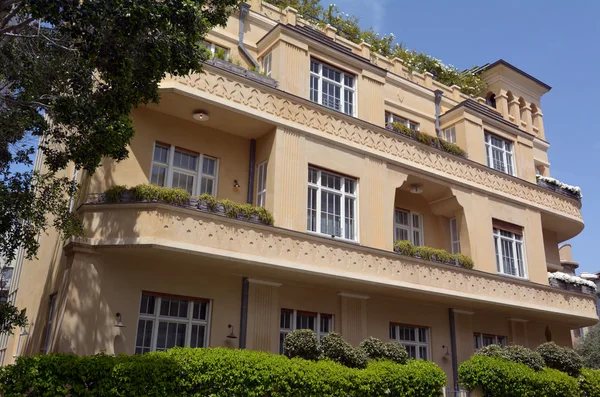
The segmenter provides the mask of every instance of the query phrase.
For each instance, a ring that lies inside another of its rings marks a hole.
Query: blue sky
[[[600,95],[599,71],[600,57],[600,2],[590,0],[573,2],[529,0],[507,0],[500,2],[431,0],[427,2],[388,0],[337,0],[335,4],[344,12],[358,16],[363,28],[372,27],[382,34],[394,33],[398,41],[403,42],[407,48],[425,52],[449,64],[465,69],[502,58],[553,87],[551,91],[543,97],[541,102],[547,139],[551,146],[549,152],[551,176],[569,184],[580,186],[583,192],[583,215],[586,226],[582,233],[570,241],[573,247],[574,259],[580,263],[579,271],[600,271],[600,263],[596,251],[600,242],[600,179],[598,175],[600,155],[600,141],[597,137],[600,124],[593,122],[600,111],[596,97]]]

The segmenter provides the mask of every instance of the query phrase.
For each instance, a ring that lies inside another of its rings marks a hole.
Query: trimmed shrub
[[[397,342],[387,342],[385,344],[386,354],[386,358],[398,364],[406,364],[408,360],[408,353],[403,345]]]
[[[239,204],[227,199],[218,200],[210,194],[203,194],[198,197],[198,202],[204,202],[209,211],[215,211],[218,204],[222,205],[226,216],[232,218],[244,218],[248,220],[254,215],[264,223],[268,225],[274,225],[274,219],[271,213],[263,207],[256,207],[249,204]]]
[[[373,337],[369,337],[363,341],[359,345],[360,349],[364,351],[368,358],[372,360],[385,359],[387,355],[387,351],[384,342],[383,342],[377,338]]]
[[[581,369],[583,366],[583,360],[581,356],[572,349],[565,347],[556,345],[554,342],[548,342],[540,345],[536,350],[542,357],[547,367],[556,369],[560,371],[565,372],[574,377],[579,376]]]
[[[474,355],[500,358],[514,362],[523,364],[537,371],[543,370],[544,365],[544,361],[540,354],[530,349],[517,345],[511,345],[504,347],[497,345],[489,345],[478,350]]]
[[[476,355],[459,366],[459,376],[461,385],[470,391],[481,387],[484,396],[491,397],[564,397],[579,396],[580,392],[577,380],[563,372],[553,369],[547,368],[537,371],[521,363],[515,363],[501,358]]]
[[[318,360],[320,356],[319,343],[317,336],[314,331],[307,329],[299,329],[301,330],[296,330],[289,333],[285,336],[283,345],[284,349],[284,355],[289,358],[299,357],[308,360]]]
[[[366,356],[371,360],[389,360],[398,364],[405,364],[408,360],[408,354],[405,348],[402,344],[395,342],[389,342],[385,343],[374,337],[369,337],[360,343],[359,350],[363,351]]]
[[[467,153],[456,144],[448,142],[435,136],[422,132],[411,129],[404,124],[397,122],[392,122],[386,126],[395,132],[417,141],[423,144],[454,155],[465,158],[467,157]]]
[[[366,354],[360,349],[356,349],[343,339],[339,333],[332,332],[321,338],[320,345],[323,356],[343,365],[352,368],[366,368],[368,361]]]
[[[600,371],[591,369],[583,368],[579,379],[579,385],[581,392],[581,397],[600,397]]]
[[[281,396],[290,397],[369,397],[392,396],[438,397],[447,380],[444,372],[433,363],[424,361],[412,361],[405,365],[384,361],[373,361],[364,369],[351,369],[329,360],[315,362],[268,353],[247,350],[174,348],[166,352],[159,352],[130,356],[122,355],[117,357],[102,355],[79,357],[72,355],[43,355],[18,358],[17,363],[0,369],[0,392],[5,397],[30,396],[101,396],[105,397],[172,396],[250,397]]]
[[[131,189],[133,193],[134,197],[137,201],[162,202],[170,204],[184,204],[189,201],[190,195],[186,190],[179,188],[170,188],[149,184],[140,184]]]

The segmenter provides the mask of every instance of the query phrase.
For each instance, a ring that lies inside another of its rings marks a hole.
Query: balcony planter
[[[403,255],[448,265],[472,269],[474,266],[472,259],[462,254],[451,254],[442,249],[437,249],[425,246],[415,246],[408,241],[397,241],[394,245],[394,252]]]
[[[393,132],[426,145],[453,155],[464,158],[468,158],[467,152],[462,149],[457,145],[446,141],[437,137],[411,129],[404,125],[399,123],[388,123],[385,128]]]
[[[197,199],[197,208],[202,211],[245,221],[261,224],[273,225],[273,218],[269,211],[261,207],[255,207],[249,204],[239,204],[227,199],[221,200],[216,200],[212,195],[204,194]]]
[[[561,289],[566,290],[566,282],[563,280],[556,279],[552,278],[549,278],[549,283],[551,287],[557,288]]]
[[[558,180],[554,178],[536,175],[536,179],[538,186],[566,196],[578,200],[576,201],[581,201],[582,197],[581,189],[577,186],[573,186],[563,183]]]
[[[567,291],[576,292],[582,292],[582,286],[578,284],[567,283],[566,286]]]
[[[259,73],[234,64],[226,60],[218,58],[212,58],[204,63],[232,73],[238,75],[245,77],[249,79],[274,88],[277,88],[278,84],[277,80]]]
[[[593,288],[589,286],[585,285],[583,285],[582,288],[582,292],[588,294],[592,295],[596,295],[596,289]]]

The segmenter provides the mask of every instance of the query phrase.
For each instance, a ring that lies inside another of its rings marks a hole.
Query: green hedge
[[[389,127],[395,132],[415,140],[421,143],[460,157],[467,158],[467,152],[462,149],[461,147],[456,144],[448,142],[443,139],[419,131],[413,130],[401,123],[397,122],[389,123]]]
[[[472,390],[480,387],[483,391],[483,395],[489,397],[558,397],[577,396],[581,395],[577,379],[563,372],[554,369],[546,368],[536,371],[524,364],[516,363],[499,358],[476,355],[459,366],[459,376],[461,385],[467,389]]]
[[[600,370],[594,370],[585,368],[581,370],[581,374],[579,380],[579,385],[581,392],[581,397],[600,397]]]
[[[218,348],[206,349],[176,348],[168,351],[129,356],[124,355],[116,357],[101,355],[82,357],[71,355],[49,355],[18,358],[16,365],[7,366],[0,370],[0,391],[4,397],[29,396],[100,396],[104,397],[139,396],[283,397],[331,396],[340,397],[369,397],[392,396],[437,397],[446,381],[445,373],[433,363],[422,361],[411,361],[404,366],[387,361],[374,361],[369,363],[366,369],[351,369],[328,360],[314,362],[300,359],[289,359],[280,355],[253,351]]]

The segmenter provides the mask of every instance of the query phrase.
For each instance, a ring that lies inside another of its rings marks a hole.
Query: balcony
[[[504,311],[507,315],[550,319],[577,327],[593,324],[597,320],[595,300],[591,295],[553,289],[549,286],[400,255],[393,252],[366,247],[361,245],[204,212],[193,207],[168,205],[163,203],[106,203],[93,199],[78,208],[84,223],[85,236],[70,243],[74,246],[83,246],[93,250],[116,248],[132,250],[139,249],[153,249],[168,250],[174,261],[177,255],[191,255],[216,258],[242,272],[244,268],[260,269],[273,278],[282,273],[292,274],[294,278],[310,277],[328,285],[350,285],[354,290],[373,291],[377,293],[408,296],[419,300],[436,302],[473,309]]]
[[[305,136],[328,141],[388,162],[419,171],[430,177],[437,178],[540,210],[552,224],[566,223],[564,238],[571,238],[583,229],[580,200],[553,190],[493,170],[483,165],[414,141],[409,137],[323,107],[291,94],[206,64],[204,74],[165,79],[161,84],[161,90],[166,94],[212,104],[246,116],[257,121],[299,131]]]

